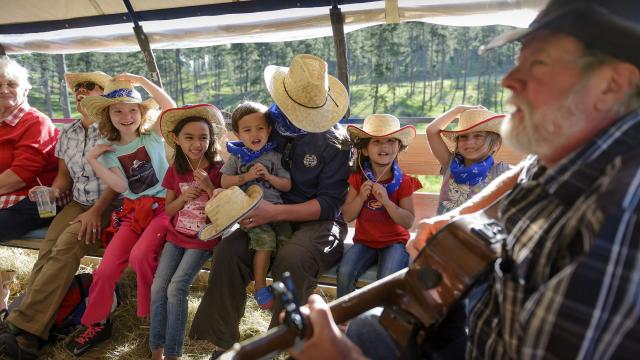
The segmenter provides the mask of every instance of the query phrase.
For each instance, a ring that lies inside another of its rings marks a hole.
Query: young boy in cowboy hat
[[[429,148],[440,163],[443,170],[443,178],[438,205],[437,214],[441,214],[456,208],[477,193],[498,176],[509,169],[510,165],[504,162],[494,163],[493,156],[499,149],[501,145],[501,137],[499,131],[504,116],[493,113],[481,106],[458,105],[438,117],[427,126],[426,131]],[[450,131],[444,128],[456,118],[459,118],[456,128]]]
[[[400,122],[395,116],[386,114],[373,114],[366,117],[362,128],[350,124],[347,129],[358,153],[356,168],[349,178],[349,191],[343,207],[343,215],[346,222],[356,220],[353,246],[344,254],[337,271],[337,295],[340,297],[354,291],[357,279],[370,267],[378,263],[377,279],[381,279],[406,267],[410,261],[404,246],[409,239],[409,232],[414,220],[414,211],[412,194],[423,186],[416,178],[404,174],[397,161],[398,153],[406,149],[415,137],[415,127],[409,126],[400,127]]]
[[[12,310],[4,323],[14,333],[2,337],[2,354],[15,359],[18,355],[13,351],[18,349],[10,344],[15,341],[24,356],[37,355],[39,339],[48,339],[59,306],[78,268],[81,259],[91,246],[100,246],[96,242],[99,238],[101,230],[107,223],[114,206],[113,202],[118,193],[109,188],[98,177],[83,155],[95,146],[100,138],[96,119],[90,116],[80,102],[87,96],[100,95],[111,77],[103,72],[90,72],[86,73],[64,73],[67,88],[75,95],[77,109],[81,118],[65,126],[60,135],[54,153],[59,159],[58,173],[50,188],[51,193],[55,198],[70,190],[72,194],[72,200],[55,217],[48,230],[40,249],[38,259],[32,269],[26,294],[20,304]]]
[[[316,56],[304,54],[293,57],[290,67],[268,66],[265,70],[265,82],[274,102],[267,113],[275,129],[270,136],[280,145],[277,150],[283,153],[283,163],[289,170],[293,184],[291,191],[282,193],[284,204],[272,204],[263,200],[240,224],[248,228],[276,221],[290,221],[294,230],[291,238],[277,252],[270,271],[277,281],[286,270],[291,273],[298,299],[306,298],[315,288],[318,276],[338,262],[342,254],[342,242],[347,233],[347,227],[340,217],[340,210],[347,192],[348,164],[350,150],[348,138],[343,128],[337,123],[347,110],[349,102],[346,88],[335,78],[328,75],[326,62]],[[206,339],[221,348],[230,348],[239,338],[238,325],[245,309],[246,287],[251,280],[252,254],[248,248],[249,237],[244,230],[238,230],[221,240],[212,259],[216,265],[211,270],[207,289],[193,321],[190,334],[191,338]],[[277,301],[273,309],[272,325],[277,325],[280,308]]]

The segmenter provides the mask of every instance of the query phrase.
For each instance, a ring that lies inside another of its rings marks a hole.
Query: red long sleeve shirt
[[[26,186],[13,192],[1,195],[10,195],[23,196],[27,195],[29,189],[39,184],[36,177],[41,181],[43,185],[50,186],[57,174],[58,160],[55,156],[54,152],[59,132],[48,117],[34,108],[30,108],[20,120],[13,126],[4,122],[0,123],[0,174],[9,168],[25,182]]]

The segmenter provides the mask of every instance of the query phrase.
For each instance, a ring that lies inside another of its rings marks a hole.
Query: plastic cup
[[[35,194],[38,211],[41,218],[47,218],[52,217],[56,215],[56,205],[55,201],[52,201],[50,194],[50,189],[46,187],[40,187],[34,190]]]

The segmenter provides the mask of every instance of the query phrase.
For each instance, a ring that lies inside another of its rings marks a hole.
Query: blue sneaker
[[[274,304],[274,297],[270,287],[268,286],[260,289],[256,291],[254,297],[259,307],[264,310],[268,310],[272,308]]]

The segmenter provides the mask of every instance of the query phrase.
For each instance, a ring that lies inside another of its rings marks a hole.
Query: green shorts
[[[262,225],[249,229],[244,229],[248,234],[250,238],[249,249],[254,250],[261,250],[274,252],[292,237],[292,229],[289,222],[275,222]]]

